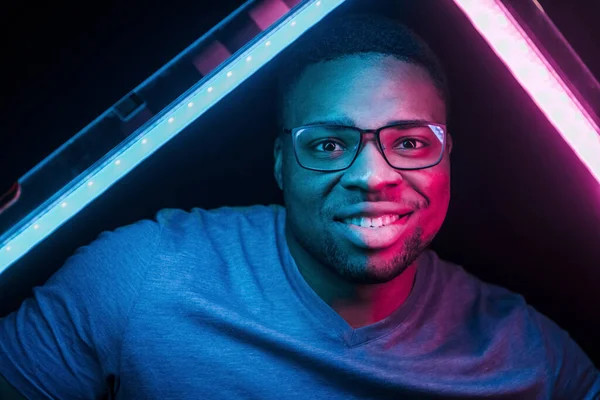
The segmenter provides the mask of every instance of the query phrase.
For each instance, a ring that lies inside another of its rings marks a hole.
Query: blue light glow
[[[169,107],[168,112],[164,114],[142,132],[139,139],[116,152],[85,177],[80,177],[66,186],[73,188],[36,215],[26,217],[31,222],[7,238],[3,238],[0,247],[0,274],[108,189],[190,124],[261,68],[305,32],[346,0],[312,0],[302,6],[265,32],[264,36],[245,51],[228,60],[228,66],[212,77],[186,98]]]

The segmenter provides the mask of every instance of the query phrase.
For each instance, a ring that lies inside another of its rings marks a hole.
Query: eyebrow
[[[337,125],[354,126],[355,122],[350,118],[346,117],[335,117],[333,118],[321,119],[303,124],[303,125],[307,126],[314,125]]]
[[[313,121],[303,124],[303,126],[324,125],[336,125],[356,127],[356,123],[350,118],[346,117],[338,117],[334,118]],[[400,120],[392,120],[388,121],[384,126],[399,124],[408,123],[432,123],[433,121],[426,120],[422,119],[404,119]]]

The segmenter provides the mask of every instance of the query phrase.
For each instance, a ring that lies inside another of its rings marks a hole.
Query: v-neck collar
[[[294,291],[306,308],[322,322],[324,326],[333,330],[348,347],[356,347],[384,336],[396,329],[414,308],[418,299],[424,291],[424,286],[428,280],[431,264],[428,260],[427,250],[418,257],[414,284],[410,294],[402,305],[386,318],[375,323],[358,328],[354,328],[349,324],[313,290],[301,274],[295,261],[290,252],[285,236],[285,210],[278,220],[278,235],[282,242],[281,245],[283,250],[282,259],[283,266]]]

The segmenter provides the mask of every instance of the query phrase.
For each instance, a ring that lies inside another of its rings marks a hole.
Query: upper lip
[[[360,217],[374,218],[381,217],[385,215],[398,215],[403,216],[412,213],[412,209],[404,207],[398,204],[390,202],[362,202],[364,203],[359,203],[343,208],[335,217],[336,220],[342,220],[350,218],[362,218]]]

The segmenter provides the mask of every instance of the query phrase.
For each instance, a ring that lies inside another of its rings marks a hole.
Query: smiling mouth
[[[375,217],[368,217],[362,216],[340,219],[335,221],[341,236],[362,251],[371,251],[387,249],[397,243],[406,234],[408,227],[408,222],[412,213],[405,214],[388,214]]]
[[[408,215],[408,214],[401,215],[395,214],[390,214],[375,218],[369,217],[358,217],[346,218],[338,221],[348,225],[352,225],[358,227],[375,229],[395,224],[399,220]]]

